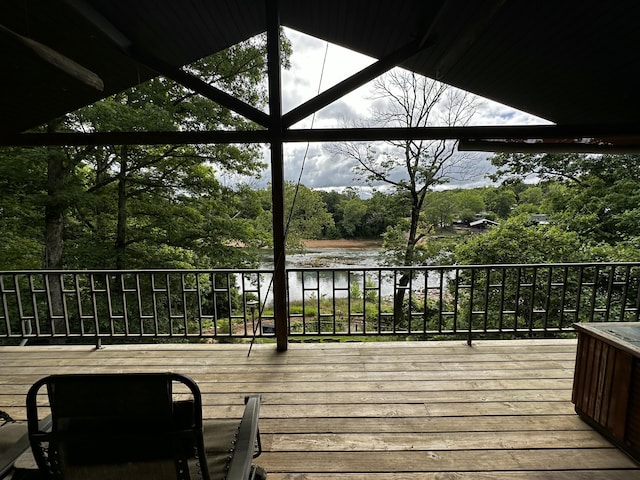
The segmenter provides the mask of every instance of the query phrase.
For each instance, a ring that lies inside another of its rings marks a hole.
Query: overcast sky
[[[291,30],[285,31],[292,44],[291,69],[282,72],[283,98],[283,113],[288,111],[372,63],[373,59],[337,46]],[[297,182],[305,156],[304,168],[301,179],[302,184],[315,189],[339,189],[356,184],[352,170],[354,163],[331,155],[324,145],[317,143],[309,144],[296,143],[285,145],[285,179]],[[366,85],[319,111],[314,118],[309,117],[292,128],[333,128],[348,124],[352,124],[369,116],[371,104],[371,85]],[[547,123],[538,118],[488,100],[483,99],[481,108],[470,124],[475,125],[498,125]],[[485,174],[490,172],[491,166],[487,159],[489,154],[472,154],[477,171],[473,179],[450,183],[453,186],[465,186],[469,187],[488,184]],[[248,180],[259,189],[270,183],[270,169],[266,169],[260,179]],[[264,148],[264,162],[269,164],[269,150]]]

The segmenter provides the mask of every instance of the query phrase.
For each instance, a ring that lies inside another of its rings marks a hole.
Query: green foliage
[[[438,230],[450,229],[455,221],[459,221],[468,223],[476,219],[476,215],[484,211],[485,207],[484,194],[483,189],[474,189],[466,190],[457,189],[453,190],[449,190],[429,192],[425,197],[425,205],[423,209],[425,221]]]
[[[548,182],[540,186],[546,189],[544,198],[539,204],[549,213],[554,213],[553,220],[560,227],[577,233],[585,244],[602,244],[615,245],[639,234],[637,221],[640,211],[640,155],[592,155],[510,154],[501,154],[492,157],[492,163],[498,167],[498,176],[513,182],[534,174]],[[521,196],[531,203],[526,190]]]
[[[486,233],[467,237],[466,241],[456,248],[454,254],[456,263],[476,265],[493,264],[533,263],[576,262],[586,260],[587,256],[582,244],[577,234],[565,231],[553,225],[531,225],[527,215],[507,219]]]
[[[530,204],[536,206],[541,206],[544,199],[544,193],[543,189],[539,186],[531,186],[519,193],[518,198],[519,204]]]
[[[355,299],[361,299],[362,297],[362,288],[360,287],[360,283],[356,281],[351,281],[349,285],[349,294],[350,298]]]
[[[386,265],[399,265],[403,263],[404,257],[406,250],[406,244],[405,233],[409,227],[407,219],[400,219],[396,225],[387,227],[387,229],[383,235],[383,246],[382,263]]]
[[[5,234],[5,243],[0,247],[1,267],[9,269],[42,267],[49,264],[44,262],[45,243],[64,245],[61,268],[174,268],[252,266],[255,259],[250,248],[265,245],[265,233],[253,221],[262,210],[248,200],[251,196],[241,185],[237,190],[221,185],[220,174],[256,175],[261,168],[259,147],[254,145],[190,145],[114,146],[55,149],[6,149],[0,152],[0,226]],[[74,112],[55,122],[58,131],[161,131],[254,129],[255,125],[236,114],[168,79],[158,77]],[[185,68],[202,79],[259,108],[266,106],[266,37],[261,35],[194,63]],[[64,220],[64,237],[46,238],[44,232],[58,217],[50,217],[50,210]],[[287,68],[291,45],[283,34],[283,65]],[[251,247],[242,250],[237,245]]]
[[[358,197],[356,197],[342,202],[340,205],[342,212],[341,228],[345,233],[347,237],[352,237],[356,236],[358,226],[362,224],[362,220],[367,212],[367,207],[364,201]]]
[[[577,282],[575,270],[568,278],[562,268],[535,271],[524,267],[519,269],[490,269],[477,271],[472,277],[470,273],[463,273],[461,282],[472,286],[476,293],[472,300],[468,291],[460,294],[461,313],[460,328],[467,329],[472,321],[472,328],[503,328],[507,329],[526,328],[538,328],[553,322],[558,326],[567,327],[574,319],[543,315],[535,312],[561,312],[563,306],[575,304],[580,294],[571,288]],[[583,261],[588,259],[588,255],[576,233],[565,231],[553,225],[532,225],[527,215],[507,219],[485,234],[473,236],[454,250],[456,263],[474,265],[507,264],[546,264]],[[550,287],[554,284],[561,285],[565,283],[569,285],[566,291]],[[487,311],[481,315],[469,313]]]
[[[420,257],[424,259],[423,264],[434,265],[446,265],[454,263],[452,259],[453,252],[463,239],[468,236],[465,234],[450,234],[446,235],[435,235],[424,238],[415,248],[419,253]]]
[[[471,212],[474,214],[484,211],[486,207],[481,190],[477,189],[471,189],[469,190],[455,190],[453,191],[456,210],[458,217],[462,216],[462,212]]]
[[[516,196],[513,190],[509,188],[503,187],[504,188],[492,189],[486,189],[484,195],[484,202],[488,210],[494,213],[500,218],[505,219],[509,217],[513,208],[516,203]]]
[[[527,154],[515,153],[511,154],[502,153],[491,156],[491,162],[497,169],[496,173],[490,176],[494,180],[503,179],[506,184],[520,184],[524,179],[535,177],[545,180],[556,179],[576,181],[589,167],[590,157],[580,154]]]
[[[557,216],[558,223],[566,228],[576,231],[580,236],[595,243],[603,242],[613,245],[630,237],[638,235],[638,220],[640,213],[640,180],[625,172],[619,171],[620,176],[612,178],[604,178],[600,176],[591,176],[583,181],[580,185],[574,185],[570,190],[572,194],[563,212]],[[629,164],[627,168],[638,168]]]
[[[327,192],[323,191],[319,192],[328,212],[333,218],[333,224],[324,228],[322,238],[379,238],[389,226],[395,225],[399,218],[406,216],[406,197],[394,194],[386,194],[375,190],[370,198],[360,198],[354,190],[347,189],[342,193],[331,191]]]
[[[77,205],[77,221],[71,220],[66,256],[67,266],[90,267],[203,267],[247,265],[251,260],[234,246],[238,244],[252,244],[256,231],[253,224],[245,219],[238,218],[242,205],[237,193],[218,182],[219,171],[248,175],[255,174],[260,166],[257,146],[193,145],[189,146],[147,146],[109,147],[69,153],[85,165],[83,175],[86,191],[92,197]],[[69,125],[81,125],[94,131],[206,129],[253,128],[246,120],[166,79],[156,78],[125,92],[120,93],[72,114],[68,119]],[[264,72],[264,41],[257,38],[233,47],[229,50],[198,61],[188,68],[198,76],[259,107],[265,104],[264,86],[261,82]],[[85,245],[94,246],[87,252]]]
[[[411,320],[405,320],[405,325],[401,325],[409,331],[437,331],[441,328],[444,329],[451,328],[446,323],[446,319],[444,325],[439,325],[440,319],[439,320],[440,305],[437,300],[429,298],[422,298],[414,297],[409,309],[409,302],[406,302],[405,314],[403,318]]]
[[[44,209],[46,198],[46,149],[35,149],[25,150],[9,148],[0,150],[0,230],[3,236],[0,246],[0,269],[32,269],[41,267],[44,255],[43,241],[44,237]]]
[[[453,222],[456,216],[457,211],[457,207],[455,199],[455,195],[453,191],[444,191],[440,192],[430,192],[425,196],[423,212],[424,218],[427,224],[437,229],[443,229],[450,226]]]
[[[285,212],[287,231],[287,247],[292,251],[303,249],[302,239],[313,239],[320,238],[325,230],[335,227],[332,216],[327,212],[326,207],[319,192],[313,190],[303,185],[296,186],[291,182],[285,182]],[[273,221],[270,203],[271,197],[271,187],[258,192],[262,200],[263,209],[258,213],[254,224],[256,229],[268,233],[271,239]]]
[[[596,244],[590,246],[589,251],[591,261],[598,262],[640,262],[640,236],[633,236],[624,239],[613,245],[604,242]]]

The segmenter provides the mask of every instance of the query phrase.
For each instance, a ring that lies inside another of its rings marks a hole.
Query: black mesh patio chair
[[[203,421],[201,396],[198,386],[190,378],[174,373],[145,374],[92,374],[54,375],[41,379],[32,386],[27,395],[27,409],[29,438],[35,460],[43,477],[52,479],[139,480],[188,479],[192,478],[242,480],[264,477],[264,472],[252,464],[252,459],[260,453],[258,422],[260,400],[258,396],[247,397],[242,420]],[[45,386],[52,420],[50,432],[37,426],[44,397],[39,395]]]

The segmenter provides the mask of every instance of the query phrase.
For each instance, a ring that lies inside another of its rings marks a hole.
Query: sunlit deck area
[[[240,417],[244,394],[259,393],[263,398],[260,420],[264,452],[258,461],[274,480],[377,479],[640,479],[640,466],[583,422],[574,412],[571,396],[576,348],[576,340],[559,340],[478,341],[471,347],[460,341],[343,343],[339,344],[293,343],[287,352],[278,353],[273,344],[255,345],[248,358],[248,344],[243,344],[107,346],[99,350],[89,346],[0,347],[0,408],[18,419],[26,419],[24,399],[30,385],[43,376],[56,373],[121,372],[178,372],[194,377],[203,392],[204,418]]]

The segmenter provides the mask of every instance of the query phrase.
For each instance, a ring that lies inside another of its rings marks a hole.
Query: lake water
[[[376,267],[380,266],[380,254],[381,250],[377,248],[317,248],[313,249],[309,248],[304,253],[298,254],[288,254],[286,260],[286,268],[349,268],[354,266],[369,267]],[[273,269],[273,252],[269,251],[264,253],[261,263],[261,268]]]
[[[303,298],[344,297],[348,295],[350,286],[357,285],[361,293],[367,288],[376,287],[383,297],[392,295],[394,290],[394,278],[390,275],[379,277],[377,271],[364,271],[368,269],[375,269],[383,267],[380,256],[381,249],[376,248],[309,248],[305,253],[288,255],[286,261],[286,268],[291,269],[309,268],[314,269],[349,269],[350,271],[343,270],[322,272],[318,275],[314,271],[306,273],[300,272],[290,272],[288,277],[289,297],[291,301],[299,301]],[[259,267],[265,269],[273,269],[272,253],[268,251],[265,255]],[[419,277],[413,280],[413,289],[424,290],[424,279]],[[427,281],[430,286],[436,286],[441,281],[434,271]],[[260,287],[263,291],[269,287],[270,279],[265,279]],[[266,302],[272,302],[272,297],[270,293]]]
[[[344,268],[374,268],[380,266],[379,249],[375,248],[307,248],[305,253],[287,255],[286,262],[286,268],[290,269],[305,268],[325,268],[329,269]],[[347,297],[349,285],[349,274],[345,270],[336,272],[323,272],[317,277],[311,274],[303,276],[302,272],[293,272],[289,274],[288,282],[289,290],[289,297],[291,301],[300,301],[304,296],[308,298],[311,291],[316,290],[315,296],[334,295],[338,297]],[[260,263],[260,268],[267,269],[273,269],[273,255],[272,250],[264,253]],[[265,280],[261,288],[269,288],[269,280]],[[335,286],[348,290],[335,291]],[[268,297],[266,302],[272,302],[271,292]]]

